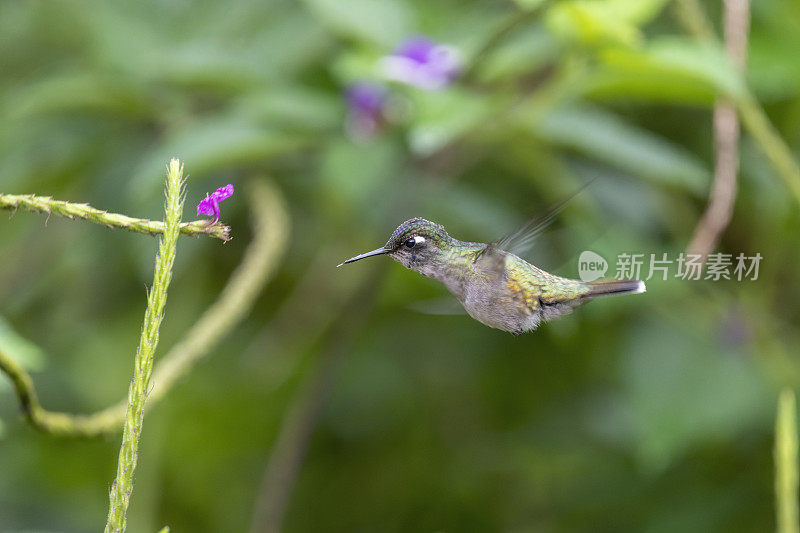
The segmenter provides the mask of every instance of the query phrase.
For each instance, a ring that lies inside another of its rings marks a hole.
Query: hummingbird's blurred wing
[[[595,181],[598,178],[594,178],[582,186],[541,215],[531,219],[517,230],[494,241],[487,246],[487,251],[496,250],[503,250],[518,255],[525,253],[531,246],[540,233],[552,223],[556,216],[566,207],[568,203]]]

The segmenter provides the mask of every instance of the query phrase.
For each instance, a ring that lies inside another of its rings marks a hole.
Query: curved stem
[[[158,402],[181,376],[185,375],[198,360],[210,354],[220,339],[241,321],[249,312],[262,289],[280,262],[288,241],[290,223],[284,201],[275,187],[263,182],[256,182],[251,185],[251,192],[248,196],[254,216],[254,236],[241,264],[236,269],[216,302],[210,306],[182,340],[171,349],[155,366],[148,406]],[[118,432],[125,417],[127,402],[123,401],[91,414],[81,415],[48,411],[40,407],[32,380],[27,372],[0,349],[0,369],[10,377],[14,385],[26,419],[33,427],[46,433],[69,437],[88,437]]]
[[[0,349],[0,370],[10,378],[20,401],[22,411],[28,423],[36,429],[46,433],[57,435],[82,436],[90,436],[98,434],[96,421],[91,416],[77,415],[68,413],[48,411],[40,405],[32,379],[25,369]],[[121,425],[122,418],[114,419],[118,430]],[[122,415],[123,419],[125,412],[123,409]]]

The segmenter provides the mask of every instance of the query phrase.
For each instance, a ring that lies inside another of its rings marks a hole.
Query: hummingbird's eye
[[[403,244],[405,247],[410,249],[413,248],[417,245],[425,242],[425,238],[421,236],[415,236],[406,240]]]

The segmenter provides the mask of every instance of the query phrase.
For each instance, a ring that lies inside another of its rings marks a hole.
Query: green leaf
[[[365,143],[355,143],[342,138],[331,142],[323,156],[321,173],[322,189],[326,206],[334,210],[339,209],[349,212],[362,212],[381,190],[385,190],[387,181],[397,178],[401,165],[402,157],[396,142],[385,136],[379,136]]]
[[[657,17],[666,5],[669,0],[602,0],[606,10],[610,15],[640,26],[648,23]]]
[[[514,0],[517,5],[524,10],[532,11],[532,10],[536,9],[545,3],[545,0]]]
[[[733,67],[724,51],[716,44],[698,42],[681,38],[666,38],[651,42],[642,50],[611,48],[602,51],[599,56],[601,67],[589,82],[588,93],[593,95],[626,97],[633,96],[665,101],[711,103],[717,95],[723,94],[733,98],[739,98],[745,94],[745,86],[741,77]]]
[[[646,179],[687,189],[695,193],[700,193],[706,190],[711,177],[710,173],[698,158],[684,149],[653,133],[628,123],[619,116],[597,108],[577,107],[566,109],[555,109],[540,120],[531,125],[536,135],[547,141],[579,152]]]
[[[168,161],[170,157],[179,157],[186,162],[187,167],[191,166],[193,176],[227,168],[233,165],[245,165],[264,161],[302,146],[303,141],[300,136],[276,131],[259,126],[251,121],[240,118],[211,118],[188,124],[163,141],[146,159],[130,182],[131,196],[140,198],[147,197],[160,190],[159,176],[163,174],[164,161]]]
[[[308,130],[340,129],[343,118],[342,99],[327,92],[311,90],[303,86],[288,86],[251,93],[234,101],[234,114],[243,117],[249,117],[252,121],[262,123],[273,128],[294,128]]]
[[[31,370],[40,370],[44,367],[45,357],[41,349],[35,344],[18,334],[8,322],[0,315],[0,347],[5,353],[16,361],[25,368]]]
[[[382,56],[381,51],[371,47],[361,47],[353,49],[349,49],[339,54],[333,62],[331,68],[335,76],[341,84],[346,85],[355,82],[371,80],[377,83],[383,79],[379,61]]]
[[[428,155],[440,149],[459,136],[474,128],[489,116],[491,109],[489,99],[480,95],[455,88],[441,91],[415,91],[412,97],[415,117],[409,135],[409,140],[413,151],[420,155]]]
[[[602,45],[614,43],[629,45],[634,45],[640,42],[642,37],[637,27],[625,20],[616,17],[602,6],[599,2],[571,2],[560,2],[547,11],[545,21],[549,29],[556,35],[567,41],[575,41],[590,45]]]
[[[400,41],[414,32],[413,16],[406,3],[393,0],[306,0],[307,5],[323,24],[344,37],[360,40],[388,48],[396,46]]]
[[[619,44],[635,45],[643,40],[639,28],[656,17],[665,4],[667,0],[571,0],[556,3],[548,10],[545,20],[551,31],[565,39],[591,45]]]
[[[761,101],[765,99],[776,101],[794,98],[800,90],[800,64],[797,60],[797,51],[800,47],[800,36],[793,34],[754,34],[749,44],[748,51],[748,82]]]
[[[86,113],[97,113],[128,116],[147,116],[155,110],[144,88],[134,80],[109,77],[87,72],[76,72],[47,77],[42,81],[24,87],[10,97],[6,107],[12,117],[23,117],[63,112]]]
[[[516,76],[535,71],[554,59],[559,48],[557,43],[551,34],[539,25],[517,33],[495,51],[484,61],[479,70],[479,76],[482,81],[489,82],[505,79],[512,79]]]
[[[45,356],[41,349],[36,345],[18,334],[4,318],[0,315],[0,347],[6,354],[28,370],[41,370],[45,365]],[[0,391],[11,389],[11,383],[6,379],[0,379]],[[0,438],[3,433],[3,427],[2,420],[0,420]]]
[[[643,464],[654,469],[664,468],[690,448],[704,442],[733,438],[760,422],[764,413],[770,410],[769,395],[751,358],[735,353],[724,353],[710,341],[708,335],[698,335],[663,321],[656,322],[649,321],[633,331],[622,365],[622,373],[628,396],[627,401],[633,408],[634,431],[638,447],[638,455]]]

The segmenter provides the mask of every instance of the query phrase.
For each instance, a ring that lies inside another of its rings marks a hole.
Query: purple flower
[[[364,82],[359,82],[348,87],[345,96],[348,107],[348,115],[346,129],[353,137],[363,139],[371,137],[378,131],[385,121],[384,113],[387,101],[387,93],[383,86],[374,83]]]
[[[360,82],[352,85],[347,88],[346,97],[348,105],[351,111],[358,113],[373,116],[381,115],[386,99],[386,92],[384,88],[377,84],[365,82]]]
[[[407,84],[425,90],[436,90],[448,86],[460,73],[462,66],[461,57],[457,50],[449,46],[438,44],[425,36],[417,36],[408,39],[390,54],[381,58],[381,70],[387,79]]]
[[[232,183],[219,188],[209,196],[207,193],[206,197],[197,205],[197,216],[204,215],[214,217],[213,223],[218,222],[220,214],[219,203],[220,202],[232,196],[234,191]]]

